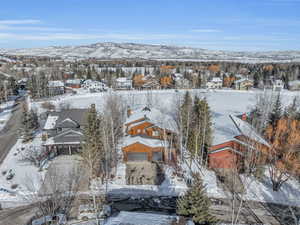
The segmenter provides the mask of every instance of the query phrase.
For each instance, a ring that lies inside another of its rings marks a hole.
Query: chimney
[[[248,120],[247,119],[247,117],[246,113],[243,113],[242,116],[241,120],[242,119],[244,121]]]

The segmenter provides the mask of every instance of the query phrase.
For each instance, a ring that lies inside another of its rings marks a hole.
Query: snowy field
[[[0,104],[0,131],[4,128],[8,120],[10,119],[13,107],[15,103],[14,101],[11,101],[7,102]]]
[[[95,104],[98,109],[101,110],[106,97],[111,94],[115,94],[121,96],[126,104],[133,107],[143,106],[149,102],[154,106],[158,108],[164,112],[168,113],[172,110],[172,106],[179,95],[180,97],[187,91],[193,94],[206,97],[213,112],[220,115],[238,114],[249,111],[250,107],[254,104],[256,96],[263,91],[246,91],[224,90],[212,90],[208,91],[203,89],[180,90],[176,91],[172,89],[170,90],[137,91],[136,90],[130,91],[114,91],[95,93],[88,93],[85,91],[80,89],[77,91],[81,94],[73,95],[67,95],[63,97],[57,97],[50,101],[52,103],[58,107],[61,104],[67,104],[73,108],[86,108],[93,104]],[[299,92],[282,91],[281,94],[283,100],[283,104],[290,104],[294,96],[300,95]],[[39,102],[35,104],[39,109],[42,102]]]

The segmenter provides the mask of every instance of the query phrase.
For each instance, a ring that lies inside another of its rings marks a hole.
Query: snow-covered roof
[[[64,83],[63,82],[59,80],[54,80],[56,81],[48,81],[48,87],[64,87]]]
[[[211,81],[212,82],[222,82],[222,79],[219,77],[213,77]]]
[[[122,83],[123,82],[127,82],[132,81],[132,80],[125,77],[120,77],[116,79],[116,81]]]
[[[235,140],[235,137],[238,136],[243,135],[264,145],[269,146],[269,145],[255,130],[248,122],[244,121],[237,117],[233,115],[215,115],[213,118],[213,131],[214,129],[213,138],[213,145],[216,145],[233,140]]]
[[[164,129],[168,129],[172,131],[175,131],[176,129],[176,125],[174,120],[169,115],[165,114],[164,114],[159,110],[155,108],[151,108],[146,107],[133,111],[132,113],[127,119],[125,123],[126,124],[131,123],[135,121],[143,119],[148,121]]]
[[[85,113],[88,111],[85,109],[71,109],[67,110],[63,110],[59,112],[52,112],[48,115],[44,128],[46,130],[53,129],[59,124],[60,124],[67,119],[70,119],[81,125],[83,125],[85,122]]]
[[[276,86],[283,86],[284,84],[282,80],[277,79],[273,81],[273,85]]]
[[[166,143],[162,140],[151,138],[146,138],[141,136],[137,136],[131,137],[132,136],[128,136],[124,139],[123,146],[123,147],[131,145],[135,143],[140,143],[147,146],[154,147],[165,147],[166,145]]]
[[[249,82],[253,82],[253,81],[247,78],[241,78],[243,79],[236,80],[235,83]]]
[[[23,78],[17,81],[18,84],[25,83],[28,81],[28,78]]]
[[[241,74],[236,74],[235,77],[241,79],[245,78],[245,76]]]
[[[213,140],[212,144],[215,145],[221,144],[232,140],[235,138],[233,137],[240,135],[240,133],[234,125],[228,114],[223,114],[213,113]]]
[[[249,123],[243,120],[242,120],[235,116],[231,115],[230,116],[230,117],[234,123],[241,134],[246,136],[253,140],[258,142],[267,146],[269,146],[269,145],[255,130]]]
[[[103,83],[103,82],[91,80],[85,80],[83,83],[83,87],[95,88],[98,87],[104,87],[107,85]]]
[[[175,80],[178,80],[183,79],[184,75],[183,77],[183,74],[179,73],[174,73],[173,76]]]
[[[79,79],[69,79],[65,81],[67,82],[65,83],[70,84],[81,84],[81,80]]]
[[[300,80],[296,80],[292,81],[289,81],[289,85],[292,86],[300,86]]]
[[[49,115],[44,126],[44,129],[47,130],[54,129],[54,128],[56,124],[56,122],[58,118],[58,116],[53,116]]]

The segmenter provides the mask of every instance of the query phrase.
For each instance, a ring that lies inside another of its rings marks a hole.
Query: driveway
[[[88,191],[88,177],[85,169],[82,164],[78,155],[61,155],[52,160],[50,163],[45,176],[45,179],[39,192],[41,195],[46,194],[51,194],[57,191],[61,191],[65,192],[72,191],[73,188],[79,191]]]

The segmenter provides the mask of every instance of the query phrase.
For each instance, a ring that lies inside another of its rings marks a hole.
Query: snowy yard
[[[25,144],[22,143],[22,140],[19,139],[9,153],[4,161],[0,166],[0,188],[5,189],[5,190],[0,191],[0,202],[3,207],[7,207],[14,206],[24,203],[25,199],[23,197],[24,194],[26,194],[29,185],[31,186],[33,185],[37,188],[39,188],[41,179],[45,173],[44,171],[39,171],[39,168],[28,162],[21,161],[27,149],[38,147],[40,147],[42,142],[40,137],[38,136],[31,143]],[[10,179],[8,177],[10,173],[15,175]]]

